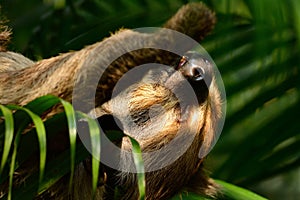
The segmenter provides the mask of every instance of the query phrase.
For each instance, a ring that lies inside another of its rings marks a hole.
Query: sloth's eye
[[[183,67],[188,61],[187,59],[189,59],[185,56],[182,56],[182,57],[178,63],[177,67],[176,68],[177,70]]]

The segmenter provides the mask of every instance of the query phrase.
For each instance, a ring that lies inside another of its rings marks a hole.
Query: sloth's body
[[[204,152],[208,150],[215,134],[215,127],[220,115],[220,97],[211,68],[211,64],[201,57],[194,57],[194,53],[189,53],[183,62],[178,55],[160,49],[146,48],[129,51],[132,46],[152,46],[164,42],[168,46],[176,46],[176,37],[163,33],[144,34],[128,30],[122,30],[106,39],[76,52],[65,53],[52,58],[34,62],[18,54],[6,51],[0,52],[0,104],[13,104],[24,105],[34,99],[43,95],[52,94],[71,102],[89,94],[90,81],[95,77],[99,82],[96,88],[95,97],[95,105],[98,118],[111,115],[120,120],[124,126],[122,131],[138,140],[144,153],[151,152],[162,149],[177,138],[175,144],[186,148],[174,148],[179,153],[175,160],[163,166],[164,162],[172,157],[172,151],[167,151],[159,157],[144,155],[146,174],[146,199],[167,199],[182,189],[186,188],[191,191],[212,196],[216,194],[216,187],[213,183],[205,174],[202,169],[203,158],[198,156],[200,151]],[[181,32],[199,41],[213,28],[215,21],[214,14],[202,4],[191,4],[184,7],[166,23],[165,27]],[[120,171],[111,173],[104,166],[103,171],[108,181],[97,189],[96,199],[110,199],[111,181],[115,187],[121,186],[124,191],[122,199],[138,199],[136,175],[125,171],[131,164],[131,156],[120,154]],[[74,199],[91,199],[91,183],[90,174],[85,166],[81,164],[77,167],[72,195],[68,193],[65,179],[60,181],[47,191],[42,194],[37,198]],[[157,63],[169,66],[174,70],[162,69],[157,73],[150,70],[142,76],[142,80],[133,84],[113,95],[113,89],[122,76],[135,67],[147,63]],[[197,104],[185,106],[179,101],[191,100],[182,90],[183,82],[188,82],[194,90]],[[193,67],[201,67],[209,78],[201,80]],[[122,140],[121,149],[130,151],[131,147],[130,142],[126,139]],[[192,45],[181,46],[182,53],[191,50]],[[74,92],[74,86],[84,85],[79,94]],[[88,103],[81,110],[89,112],[93,106]],[[111,58],[114,54],[122,55],[110,63]],[[136,126],[131,126],[127,121],[132,119]],[[182,100],[176,95],[176,91],[183,95]],[[61,108],[55,108],[51,113],[57,113]],[[5,191],[5,187],[0,187],[0,194]],[[127,109],[127,114],[123,108],[124,104]]]

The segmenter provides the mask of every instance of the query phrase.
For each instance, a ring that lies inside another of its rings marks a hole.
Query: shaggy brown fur
[[[148,48],[132,51],[123,55],[132,46],[149,46],[164,43],[170,47],[176,47],[177,43],[171,34],[160,33],[144,34],[128,30],[120,30],[115,34],[98,43],[89,46],[79,51],[67,53],[37,62],[33,62],[19,54],[5,51],[6,42],[9,36],[9,32],[5,31],[0,34],[0,75],[0,104],[13,104],[24,105],[34,99],[47,94],[52,94],[69,101],[80,98],[72,95],[75,84],[85,83],[86,87],[94,77],[98,80],[102,76],[97,87],[95,99],[96,109],[100,117],[104,114],[111,114],[120,119],[125,114],[112,108],[117,105],[128,99],[129,104],[130,116],[137,120],[141,125],[143,132],[139,134],[139,130],[124,128],[125,133],[137,139],[141,146],[143,152],[150,152],[162,148],[177,136],[178,130],[181,128],[185,130],[197,132],[191,144],[183,154],[173,163],[161,169],[146,173],[146,199],[167,199],[182,189],[212,196],[216,194],[216,186],[205,174],[202,169],[202,160],[197,156],[201,147],[208,148],[213,138],[216,124],[220,114],[220,101],[219,92],[214,79],[209,87],[209,95],[196,107],[188,108],[188,116],[185,122],[177,121],[181,114],[178,100],[171,91],[160,85],[142,82],[135,85],[132,94],[126,89],[112,99],[112,91],[119,79],[132,68],[147,63],[158,63],[171,66],[178,60],[178,56],[173,53],[158,49]],[[163,27],[178,31],[187,35],[198,41],[202,40],[213,28],[215,23],[215,16],[203,3],[192,3],[182,7]],[[67,192],[66,182],[62,180],[37,198],[74,199],[91,199],[91,185],[90,175],[81,163],[77,168],[72,195]],[[115,176],[116,183],[124,189],[123,199],[138,199],[137,183],[135,174],[120,172],[116,174],[110,174],[105,172],[108,177]],[[158,104],[164,108],[164,112],[156,112],[151,120],[144,120],[140,114]],[[107,184],[98,187],[96,199],[109,199]],[[160,161],[155,158],[144,156],[146,170],[155,165],[159,165]],[[164,127],[157,133],[153,131],[155,123],[159,123],[163,119],[168,119]],[[129,140],[125,139],[122,142],[122,149],[130,151],[131,147]],[[132,160],[131,156],[121,155],[124,167]],[[188,44],[179,47],[183,53],[190,50],[193,46]],[[111,56],[117,54],[122,55],[112,63],[109,63]],[[183,133],[180,137],[182,138],[180,146],[190,137]],[[88,96],[88,88],[83,89],[79,96]],[[88,104],[82,109],[88,112],[93,106]],[[56,113],[61,109],[54,109],[52,113]],[[6,190],[0,187],[0,194]],[[175,89],[179,83],[174,81]],[[168,160],[168,155],[163,156]],[[105,66],[109,66],[104,72]]]
[[[6,51],[7,46],[10,40],[10,37],[11,33],[8,28],[8,27],[2,24],[3,22],[0,21],[0,52],[2,51]]]

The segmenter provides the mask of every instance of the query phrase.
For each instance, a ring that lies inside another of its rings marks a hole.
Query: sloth
[[[216,22],[215,14],[202,3],[191,3],[184,6],[164,24],[163,29],[148,33],[124,29],[118,31],[102,41],[86,47],[80,50],[61,54],[55,57],[34,62],[18,53],[11,52],[6,49],[10,34],[7,29],[0,33],[0,104],[11,104],[24,105],[38,97],[49,94],[54,95],[72,103],[80,105],[79,110],[92,114],[98,121],[103,132],[110,130],[119,130],[137,140],[141,147],[145,167],[146,193],[145,199],[168,199],[180,191],[189,191],[212,197],[216,197],[219,191],[218,187],[207,175],[203,169],[203,162],[213,142],[217,129],[217,123],[222,118],[220,93],[216,80],[212,62],[207,56],[192,50],[195,46],[196,42],[184,42],[178,34],[185,35],[199,42],[212,31]],[[121,194],[120,199],[138,199],[137,176],[133,165],[130,140],[124,136],[117,145],[121,150],[120,154],[110,155],[110,151],[100,150],[105,153],[100,157],[118,157],[118,168],[114,169],[101,161],[101,168],[98,187],[94,199],[112,199],[116,188],[121,188]],[[91,172],[90,158],[77,166],[72,191],[68,191],[67,178],[63,178],[46,191],[37,195],[35,199],[92,199]],[[68,132],[59,133],[61,139],[47,143],[49,153],[58,146],[67,147]],[[45,120],[64,109],[58,105],[44,115]],[[147,70],[141,72],[137,70],[138,77],[132,78],[130,72],[144,65]],[[7,193],[5,184],[0,187],[0,195]],[[20,187],[22,183],[15,182],[13,187]],[[21,170],[25,173],[31,166]]]

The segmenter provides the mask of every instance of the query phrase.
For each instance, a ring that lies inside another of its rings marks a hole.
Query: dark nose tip
[[[181,59],[176,69],[181,72],[183,76],[185,76],[194,90],[197,96],[199,103],[203,102],[207,99],[209,92],[209,88],[212,81],[213,73],[213,64],[209,60],[199,53],[190,51],[185,54]]]
[[[193,84],[201,84],[205,83],[207,87],[207,89],[210,85],[212,80],[213,72],[213,67],[211,62],[207,59],[198,53],[196,52],[188,52],[181,60],[179,64],[179,69],[186,78]]]
[[[203,81],[205,76],[205,72],[203,68],[199,66],[188,66],[186,70],[185,75],[186,76],[195,81]]]

